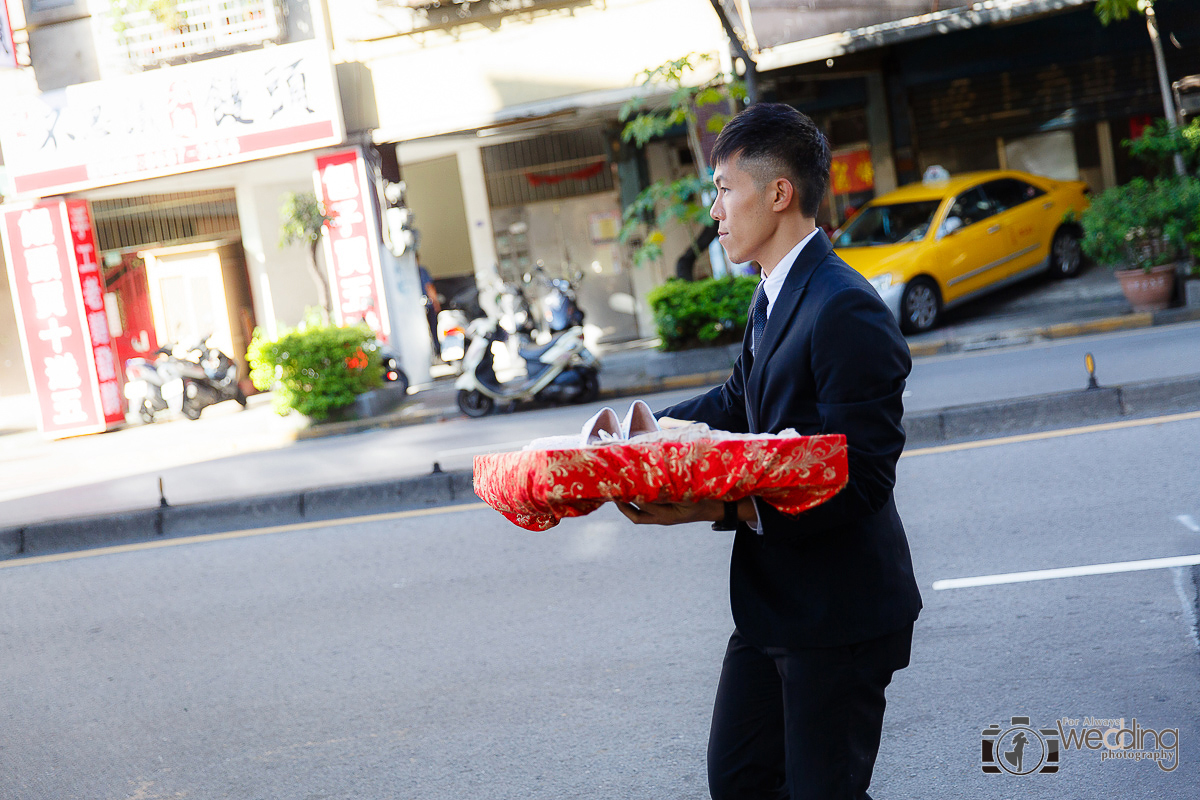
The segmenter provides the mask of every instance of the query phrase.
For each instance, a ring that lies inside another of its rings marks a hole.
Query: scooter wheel
[[[187,419],[195,421],[199,419],[201,415],[202,409],[185,402],[182,409],[184,415]]]
[[[477,418],[486,416],[494,410],[495,404],[494,399],[476,390],[463,390],[458,391],[457,398],[457,403],[461,411],[469,417]]]
[[[153,424],[155,420],[154,412],[148,405],[143,404],[139,410],[139,416],[144,424]]]
[[[581,404],[593,402],[599,398],[600,394],[600,384],[597,373],[591,370],[586,370],[582,375],[583,389],[576,402]]]

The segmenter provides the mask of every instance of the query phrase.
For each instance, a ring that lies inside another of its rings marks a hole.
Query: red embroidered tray
[[[755,494],[785,513],[796,514],[825,502],[844,487],[849,476],[844,435],[796,436],[778,435],[742,436],[703,429],[701,436],[666,431],[646,437],[651,440],[562,449],[530,450],[476,456],[474,460],[474,485],[477,495],[513,523],[528,530],[543,531],[557,525],[562,518],[587,515],[612,499],[635,503],[658,502],[689,502],[701,499],[739,500]]]

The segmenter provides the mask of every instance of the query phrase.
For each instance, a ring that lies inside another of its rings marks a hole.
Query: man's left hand
[[[710,522],[722,519],[724,512],[723,502],[719,500],[702,500],[692,503],[645,503],[636,506],[628,503],[616,502],[617,506],[628,519],[636,524],[672,525],[706,521]]]

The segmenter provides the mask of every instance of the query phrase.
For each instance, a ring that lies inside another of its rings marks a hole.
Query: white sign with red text
[[[86,200],[54,201],[4,210],[2,230],[13,298],[30,382],[38,402],[40,430],[52,438],[104,431],[110,423],[124,421],[116,357],[109,335],[103,300],[104,289]]]
[[[367,174],[365,161],[358,150],[354,149],[322,156],[317,159],[317,188],[327,214],[334,218],[327,227],[324,238],[326,259],[329,269],[335,321],[340,325],[365,321],[381,343],[387,343],[390,332],[379,253],[378,225],[369,192],[372,186]]]
[[[78,189],[178,173],[341,143],[344,133],[338,96],[327,51],[315,42],[300,42],[68,87],[37,95],[8,98],[0,122],[0,144],[15,193],[23,196],[56,194]]]

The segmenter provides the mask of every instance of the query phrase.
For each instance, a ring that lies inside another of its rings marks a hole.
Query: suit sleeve
[[[822,433],[844,433],[848,443],[849,481],[843,491],[822,505],[794,517],[783,515],[767,504],[758,504],[767,517],[788,518],[801,524],[806,533],[844,524],[878,512],[887,504],[895,484],[896,465],[905,444],[902,395],[911,366],[909,350],[890,311],[873,292],[852,286],[835,294],[822,306],[812,333],[811,362]]]
[[[731,374],[724,384],[716,387],[705,393],[655,413],[656,419],[666,416],[671,418],[705,423],[714,429],[742,433],[748,432],[744,391],[743,355],[739,355]]]

